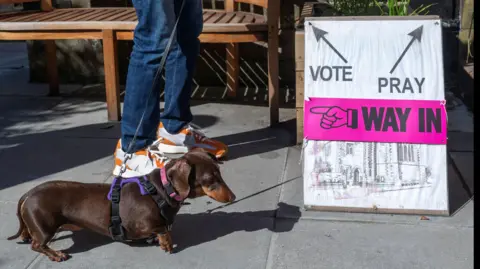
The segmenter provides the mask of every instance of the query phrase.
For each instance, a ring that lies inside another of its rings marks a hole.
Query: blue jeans
[[[181,1],[186,1],[177,27],[177,32],[172,43],[165,65],[165,86],[164,91],[165,105],[161,120],[166,130],[170,133],[177,133],[193,119],[190,108],[190,98],[192,86],[192,79],[196,61],[199,53],[200,42],[198,38],[203,29],[202,0],[133,0],[138,19],[138,24],[134,32],[134,44],[130,59],[128,70],[121,127],[122,150],[127,151],[143,112],[146,106],[146,110],[143,122],[139,129],[136,140],[128,154],[149,146],[156,138],[156,133],[160,118],[160,86],[157,82],[154,86],[154,91],[148,101],[154,78],[171,34],[181,7]]]

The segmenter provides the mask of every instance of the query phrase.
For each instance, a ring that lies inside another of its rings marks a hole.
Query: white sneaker
[[[115,167],[113,171],[113,176],[119,176],[123,165],[125,165],[125,170],[121,176],[126,178],[143,176],[148,174],[155,169],[159,168],[163,168],[169,160],[166,156],[164,156],[158,151],[153,148],[157,146],[158,142],[154,143],[152,146],[147,149],[141,150],[131,154],[128,154],[123,151],[121,147],[121,141],[119,138],[114,155],[115,163]],[[125,163],[123,162],[127,159]]]
[[[208,138],[204,134],[190,126],[188,126],[180,131],[178,134],[171,134],[167,132],[162,123],[160,123],[157,131],[158,145],[158,151],[165,153],[186,153],[190,150],[197,148],[201,148],[210,153],[216,156],[216,158],[220,158],[226,155],[228,151],[228,147],[223,143],[219,141]]]

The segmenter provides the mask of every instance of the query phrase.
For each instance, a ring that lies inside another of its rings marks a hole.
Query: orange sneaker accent
[[[219,141],[211,139],[207,137],[202,133],[200,131],[196,130],[189,126],[183,129],[177,134],[171,134],[166,131],[162,123],[160,123],[157,132],[158,144],[158,148],[160,152],[167,153],[185,153],[192,149],[201,148],[210,153],[214,155],[218,158],[222,158],[226,155],[228,151],[228,147],[223,143]]]
[[[122,167],[125,163],[126,171],[121,175],[124,177],[131,177],[142,176],[148,174],[155,169],[159,168],[163,168],[169,159],[157,151],[153,151],[150,147],[148,149],[140,150],[132,154],[126,154],[122,149],[120,139],[114,153],[114,159],[115,167],[113,171],[114,176],[119,176]]]
[[[163,138],[162,143],[173,146],[177,145],[175,143],[165,138]]]
[[[144,150],[140,150],[134,153],[137,155],[140,155],[147,156],[148,152],[147,154],[147,150],[143,149]],[[121,149],[121,144],[120,140],[121,142],[120,138],[117,143],[116,150],[117,150],[120,149]],[[116,153],[116,151],[115,151],[114,156]]]

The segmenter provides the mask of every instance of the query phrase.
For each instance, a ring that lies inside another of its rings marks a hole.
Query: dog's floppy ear
[[[173,165],[168,170],[167,175],[178,194],[183,197],[187,197],[190,192],[189,177],[192,167],[185,158],[180,158],[175,160]]]

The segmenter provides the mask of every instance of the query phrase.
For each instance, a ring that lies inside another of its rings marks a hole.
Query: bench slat
[[[55,10],[50,12],[42,12],[40,13],[42,14],[35,18],[35,21],[39,22],[46,21],[50,21],[54,20],[55,17],[61,16],[65,14],[69,14],[68,10],[60,9],[59,10]],[[20,22],[24,22],[21,20],[17,21]]]
[[[47,12],[23,12],[4,15],[0,14],[0,31],[50,31],[73,30],[102,30],[107,29],[132,31],[136,28],[137,22],[136,12],[134,8],[71,8],[67,9],[57,9]],[[263,32],[267,31],[267,26],[265,22],[265,18],[261,15],[238,11],[234,12],[227,12],[220,10],[203,10],[203,16],[204,24],[203,33],[254,32]]]
[[[80,21],[84,20],[88,21],[90,18],[95,16],[104,11],[101,10],[99,9],[97,10],[93,10],[87,11],[87,13],[81,16],[77,17],[71,20],[74,21]]]
[[[135,12],[132,13],[127,16],[124,17],[118,20],[122,21],[137,21],[137,16]]]
[[[9,20],[9,22],[36,22],[44,20],[48,20],[47,21],[54,17],[69,12],[66,10],[60,9],[50,12],[44,12],[42,11],[27,17],[20,17],[14,20]]]
[[[224,12],[215,12],[215,14],[207,19],[208,20],[204,20],[205,25],[206,24],[211,23],[215,23],[219,20],[224,16],[225,16],[226,13]]]
[[[255,19],[255,23],[267,23],[266,17],[264,16],[256,16]]]
[[[0,12],[0,20],[8,19],[9,18],[14,17],[18,17],[20,15],[26,15],[34,13],[38,13],[38,11],[14,11],[10,12]]]
[[[3,19],[4,18],[0,18],[1,21],[9,22],[13,22],[22,20],[23,18],[23,21],[28,21],[33,17],[37,17],[41,15],[47,15],[47,12],[43,12],[39,13],[40,12],[34,12],[34,13],[22,15],[19,15]]]
[[[203,15],[203,21],[205,24],[205,21],[209,19],[216,14],[213,12],[207,12],[205,11]]]
[[[86,11],[82,10],[77,10],[74,12],[67,12],[63,13],[51,18],[45,18],[39,19],[39,22],[60,21],[67,21],[70,19],[68,18],[73,18],[84,13]]]
[[[39,16],[34,16],[27,19],[28,20],[22,19],[17,20],[14,22],[19,22],[19,23],[27,21],[34,22],[41,22],[43,21],[48,22],[53,20],[58,17],[62,16],[66,14],[68,15],[70,14],[68,11],[64,10],[63,11],[47,12],[42,12],[37,15]]]
[[[244,20],[242,19],[245,18],[245,14],[240,13],[236,13],[238,14],[235,14],[235,18],[232,18],[234,19],[229,22],[231,23],[240,23]]]
[[[249,14],[245,14],[244,19],[240,22],[243,23],[254,23],[255,21],[255,17],[253,15]]]
[[[88,14],[88,11],[84,10],[80,10],[74,14],[68,13],[65,15],[60,17],[56,17],[55,20],[56,21],[72,21],[77,18],[86,14]]]
[[[124,11],[118,12],[115,14],[111,16],[104,19],[106,21],[114,21],[119,20],[117,19],[125,15],[130,14],[131,14],[132,10],[122,10]]]
[[[233,12],[229,13],[227,13],[223,18],[218,21],[218,23],[229,23],[231,20],[235,15],[235,13]]]
[[[38,12],[32,12],[28,14],[18,14],[15,16],[10,16],[6,18],[0,18],[1,21],[9,22],[13,22],[18,21],[22,19],[26,21],[32,17],[35,17],[40,15],[44,15],[48,12],[40,12],[36,11]]]
[[[102,21],[110,16],[117,14],[118,11],[116,10],[108,10],[110,11],[105,11],[100,13],[95,16],[92,17],[87,20],[89,21]]]

